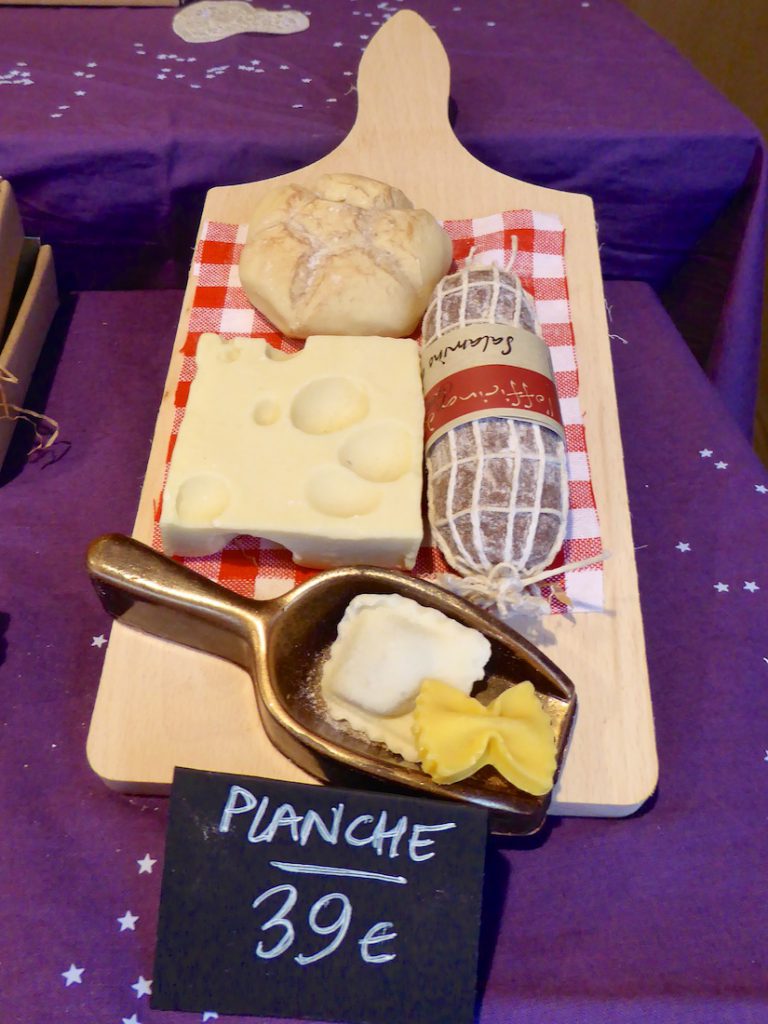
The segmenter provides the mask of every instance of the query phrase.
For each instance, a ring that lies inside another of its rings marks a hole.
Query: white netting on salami
[[[422,333],[423,344],[427,344],[457,327],[464,327],[480,323],[494,323],[521,326],[536,333],[540,333],[533,300],[523,287],[517,275],[494,266],[486,267],[475,267],[466,262],[459,271],[443,278],[436,287],[423,320]]]
[[[561,549],[569,506],[565,446],[559,435],[547,427],[511,417],[480,417],[452,427],[429,447],[426,460],[429,520],[434,539],[449,564],[468,580],[444,579],[455,590],[506,611],[506,606],[519,606],[526,611],[549,610],[536,591],[525,593]],[[443,279],[435,290],[423,323],[423,344],[427,346],[449,331],[478,324],[508,324],[541,334],[533,302],[515,274],[492,267],[467,266]]]

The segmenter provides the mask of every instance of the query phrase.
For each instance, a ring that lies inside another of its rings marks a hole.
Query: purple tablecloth
[[[314,5],[308,32],[287,36],[240,35],[211,45],[186,44],[171,31],[172,10],[0,9],[0,172],[13,182],[29,230],[53,244],[63,284],[78,289],[183,286],[206,191],[213,186],[272,177],[314,161],[335,147],[351,127],[355,112],[354,78],[361,51],[382,21],[404,5],[419,11],[436,29],[451,59],[455,130],[461,141],[485,163],[521,179],[594,196],[605,276],[642,280],[661,290],[676,323],[747,435],[750,431],[755,394],[766,216],[764,147],[755,127],[616,0],[539,0],[535,5],[494,0],[385,2],[344,0]]]
[[[623,820],[556,819],[538,839],[489,843],[481,951],[480,1024],[598,1024],[622,1020],[623,1024],[763,1024],[768,1018],[768,983],[765,970],[768,783],[768,551],[768,478],[647,285],[614,281],[606,286],[660,759],[660,785],[655,799],[635,817]],[[0,874],[4,895],[0,940],[0,1020],[5,1024],[63,1021],[145,1024],[204,1020],[203,1014],[166,1014],[147,1008],[167,809],[164,799],[124,797],[108,790],[88,769],[83,748],[110,625],[83,572],[87,541],[105,530],[130,531],[181,301],[181,292],[88,293],[63,310],[36,381],[32,402],[44,399],[70,447],[58,462],[23,465],[24,430],[18,431],[0,490],[0,677],[3,695],[0,758]]]

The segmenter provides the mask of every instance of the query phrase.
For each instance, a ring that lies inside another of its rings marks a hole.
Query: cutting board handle
[[[378,149],[384,139],[391,145],[394,139],[401,152],[415,154],[424,146],[426,125],[429,129],[429,145],[435,149],[435,170],[444,156],[444,145],[464,151],[450,127],[448,116],[450,69],[447,55],[437,35],[422,17],[410,10],[402,10],[390,18],[377,32],[364,51],[359,67],[357,83],[358,101],[357,117],[349,134],[335,152],[349,149],[357,153],[360,147]]]

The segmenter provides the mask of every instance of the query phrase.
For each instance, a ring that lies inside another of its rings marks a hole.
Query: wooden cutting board
[[[448,122],[449,62],[437,36],[416,13],[401,10],[378,31],[363,54],[358,77],[358,113],[353,128],[337,149],[311,166],[276,179],[209,191],[202,219],[244,224],[256,200],[279,181],[309,182],[320,173],[346,171],[376,177],[402,189],[412,201],[442,219],[484,216],[506,209],[527,208],[557,214],[566,229],[566,265],[580,379],[580,394],[604,549],[612,554],[605,564],[606,612],[549,617],[546,624],[554,639],[543,649],[573,680],[579,697],[578,715],[564,769],[550,809],[552,813],[621,817],[639,807],[655,790],[658,771],[641,613],[593,207],[590,198],[529,185],[489,169],[470,155],[457,140]],[[168,789],[174,765],[303,781],[312,781],[270,745],[261,726],[250,679],[242,670],[214,658],[142,635],[116,623],[112,630],[86,748],[91,766],[110,786],[132,792],[162,792]],[[160,491],[181,358],[196,281],[189,279],[134,530],[137,539],[152,541],[153,503]]]

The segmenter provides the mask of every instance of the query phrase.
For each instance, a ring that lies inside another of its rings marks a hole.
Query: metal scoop
[[[484,679],[473,694],[485,704],[511,685],[530,679],[543,702],[555,729],[558,773],[561,765],[576,705],[575,689],[569,679],[526,639],[462,599],[404,573],[378,568],[341,568],[320,573],[291,592],[265,602],[246,599],[205,578],[139,542],[122,535],[110,534],[91,542],[87,556],[88,571],[104,607],[114,617],[149,634],[225,658],[243,667],[251,676],[266,734],[279,750],[312,775],[332,784],[415,791],[419,795],[469,802],[489,809],[493,832],[520,836],[535,832],[543,822],[551,796],[535,797],[516,789],[489,767],[466,780],[446,787],[437,784],[417,766],[327,717],[319,692],[320,673],[347,605],[357,594],[397,593],[437,610],[488,636],[492,651]]]

